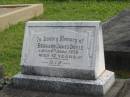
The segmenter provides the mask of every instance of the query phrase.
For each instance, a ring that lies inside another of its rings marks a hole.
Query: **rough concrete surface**
[[[130,97],[130,79],[128,79],[126,84],[125,87],[125,91],[124,89],[125,92],[124,97]]]
[[[89,95],[87,94],[94,95],[103,95],[111,88],[115,81],[115,78],[114,73],[106,70],[97,80],[82,80],[78,79],[64,78],[51,77],[43,76],[37,76],[21,74],[15,75],[12,80],[12,82],[13,86],[19,88],[23,88],[35,90],[47,91],[52,92],[65,93],[82,94],[82,95],[84,94]]]
[[[0,97],[91,97],[93,96],[81,95],[65,94],[54,93],[48,92],[36,91],[32,90],[18,89],[13,88],[11,87],[13,86],[9,85],[7,86],[2,90],[0,92]],[[124,87],[126,82],[125,80],[117,79],[116,82],[106,95],[103,97],[124,97],[123,95],[125,94],[125,90],[127,90],[127,89],[126,87],[124,91]],[[95,96],[98,97],[100,96]],[[128,93],[129,93],[128,91],[127,95]],[[127,97],[129,96],[125,96]]]
[[[36,16],[38,16],[43,13],[43,5],[41,4],[20,4],[16,5],[0,5],[0,31],[1,31],[7,28],[11,25],[13,25],[19,22],[24,21],[25,21],[32,18]]]
[[[21,9],[21,7],[15,8],[17,7],[13,8],[0,8],[0,15],[6,14],[6,13],[20,9]]]

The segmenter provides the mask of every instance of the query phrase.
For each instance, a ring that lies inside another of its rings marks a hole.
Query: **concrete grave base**
[[[20,89],[12,87],[12,85],[6,85],[8,86],[4,87],[4,89],[0,91],[0,97],[94,97],[92,96],[82,95],[66,94],[57,93],[47,92],[32,90]],[[127,88],[126,80],[122,79],[116,79],[115,83],[112,87],[107,93],[107,94],[102,97],[130,97],[128,93],[125,93],[130,90],[128,85],[128,87]],[[101,96],[97,96],[95,97],[99,97]],[[128,96],[123,96],[126,95]]]
[[[63,78],[50,77],[44,76],[37,76],[29,75],[19,74],[13,77],[12,82],[14,87],[18,88],[22,88],[35,90],[39,90],[53,92],[65,93],[69,94],[67,93],[86,95],[96,95],[101,96],[105,94],[111,87],[114,84],[115,80],[114,73],[106,70],[97,80],[81,80],[77,79]]]
[[[39,91],[29,90],[21,89],[13,88],[12,85],[7,85],[4,89],[0,91],[0,97],[94,97],[92,96],[82,95],[66,94],[57,93],[47,92]],[[105,97],[124,97],[124,96],[126,93],[127,95],[126,90],[130,90],[126,87],[125,88],[126,81],[122,79],[116,79],[115,83],[106,95],[102,96]],[[96,96],[99,97],[101,96]]]

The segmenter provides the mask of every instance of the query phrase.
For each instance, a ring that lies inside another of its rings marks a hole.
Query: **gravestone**
[[[130,59],[129,61],[130,57],[130,8],[126,9],[125,9],[122,11],[117,15],[113,17],[107,21],[102,25],[104,36],[103,34],[104,38],[104,48],[105,52],[106,66],[108,69],[113,70],[116,72],[117,72],[118,76],[126,76],[126,74],[129,79],[130,75]],[[129,73],[127,74],[122,72],[125,72],[124,71]]]
[[[114,83],[115,80],[114,73],[105,69],[104,54],[103,44],[102,31],[101,23],[98,21],[31,21],[27,23],[25,33],[23,48],[21,61],[22,73],[17,75],[13,77],[13,85],[16,87],[30,89],[42,90],[47,91],[53,92],[70,93],[80,94],[99,95],[104,95],[111,87]]]

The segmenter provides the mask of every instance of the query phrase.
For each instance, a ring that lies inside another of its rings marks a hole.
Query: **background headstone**
[[[117,75],[118,74],[118,72],[121,76],[123,72],[119,73],[120,70],[121,71],[129,72],[130,68],[130,59],[129,61],[130,57],[130,9],[126,9],[122,11],[117,15],[113,17],[109,20],[103,24],[103,30],[104,44],[105,52],[106,66],[109,70],[113,70],[117,71]],[[128,76],[130,77],[129,74]]]

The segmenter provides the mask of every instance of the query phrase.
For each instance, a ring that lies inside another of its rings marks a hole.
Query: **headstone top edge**
[[[76,26],[81,26],[79,27],[85,26],[89,26],[87,27],[91,26],[95,26],[96,27],[100,25],[101,23],[101,21],[28,21],[26,24],[27,27],[31,27],[35,26],[33,27],[42,26],[44,27],[45,25],[45,27],[50,26],[54,27],[52,26],[56,27],[55,26],[57,27],[58,25],[59,27],[64,26],[71,26],[69,27],[73,26],[71,27]]]

